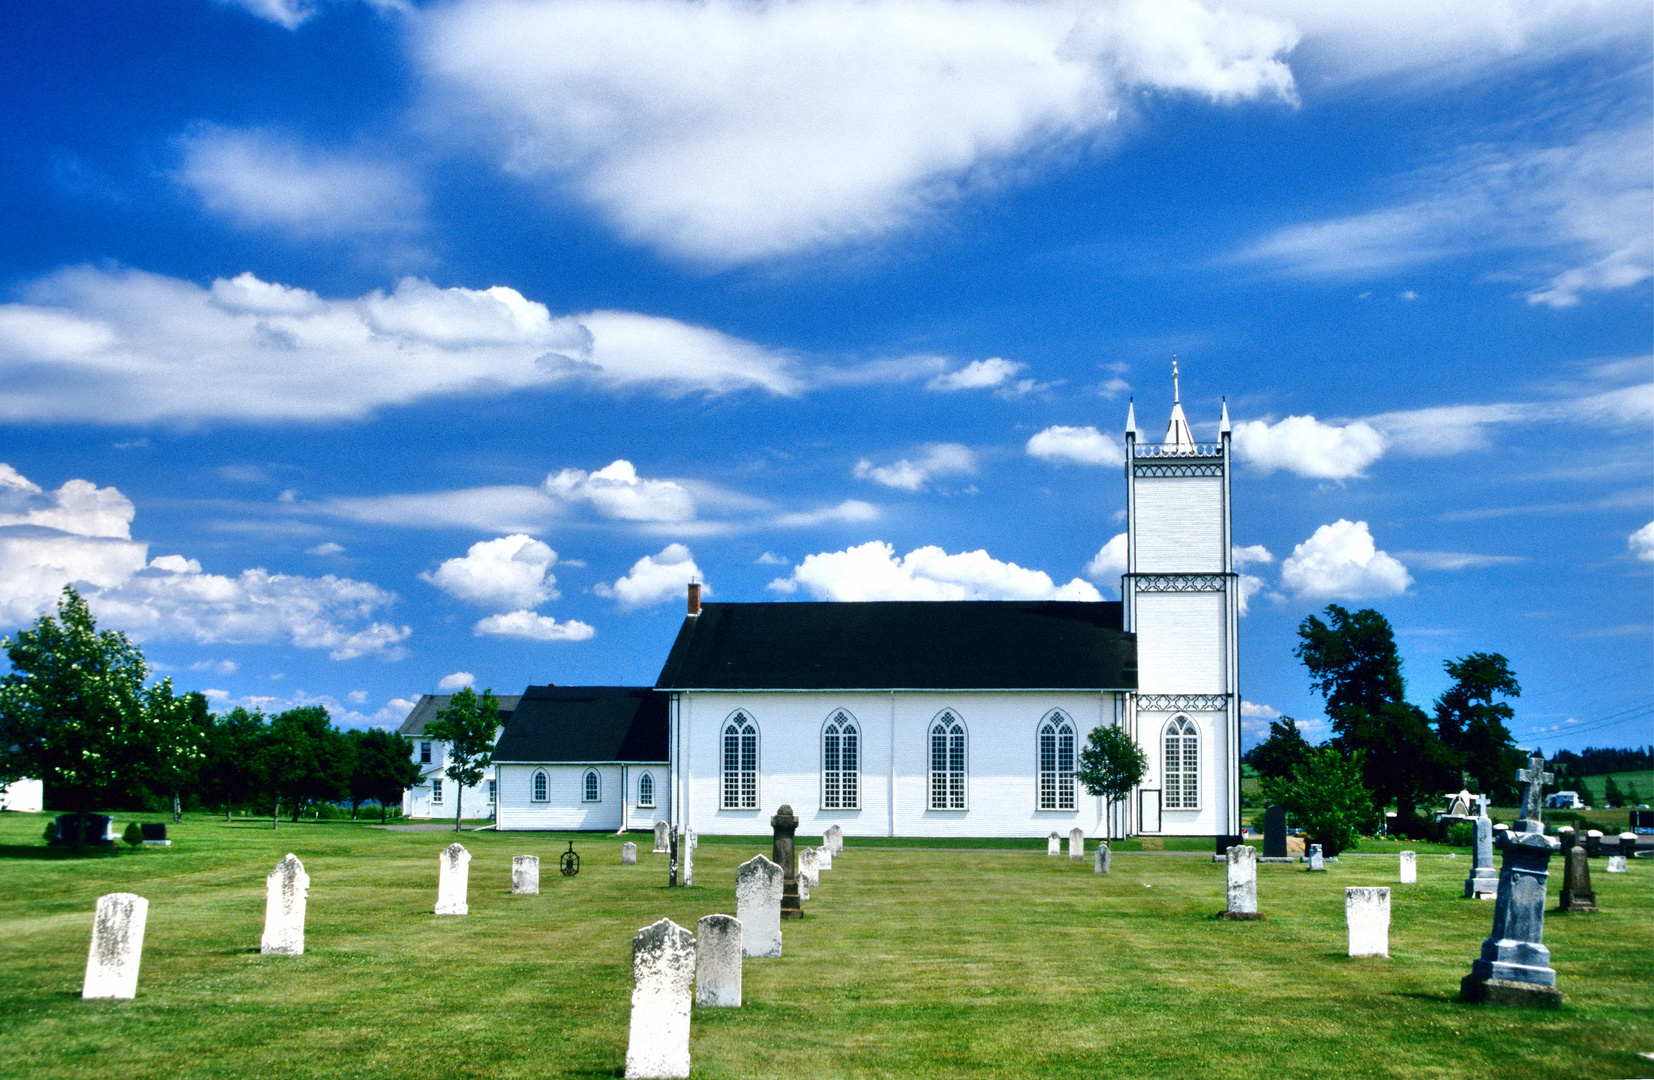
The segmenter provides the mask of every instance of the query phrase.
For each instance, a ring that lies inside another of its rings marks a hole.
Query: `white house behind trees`
[[[453,817],[455,813],[456,785],[442,774],[447,762],[447,743],[425,738],[426,726],[437,719],[437,713],[449,705],[452,695],[423,694],[398,730],[398,734],[409,742],[412,760],[421,769],[421,780],[417,786],[404,790],[402,811],[404,816],[413,819]],[[491,765],[478,785],[464,788],[460,812],[471,818],[492,817],[495,811],[496,774]],[[496,733],[496,741],[505,729],[518,702],[518,695],[497,696],[501,726]]]

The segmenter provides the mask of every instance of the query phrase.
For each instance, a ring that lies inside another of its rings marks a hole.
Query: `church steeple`
[[[1174,402],[1165,438],[1162,443],[1169,446],[1193,448],[1194,444],[1192,433],[1180,402],[1179,377],[1177,362],[1174,356],[1172,367],[1174,390]]]

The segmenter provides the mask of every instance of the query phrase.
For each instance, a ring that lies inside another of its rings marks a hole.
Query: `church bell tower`
[[[1147,755],[1150,764],[1134,801],[1122,810],[1130,818],[1116,823],[1130,834],[1231,836],[1240,833],[1240,709],[1237,638],[1240,580],[1234,571],[1231,529],[1231,430],[1225,402],[1217,442],[1196,442],[1181,404],[1177,364],[1173,363],[1174,400],[1164,439],[1157,443],[1140,440],[1133,402],[1126,422],[1127,567],[1121,583],[1125,628],[1137,634],[1138,690],[1127,716],[1131,732]]]

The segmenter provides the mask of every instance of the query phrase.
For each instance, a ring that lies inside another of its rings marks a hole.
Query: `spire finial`
[[[1179,374],[1176,354],[1173,354],[1172,365],[1172,371],[1174,386],[1174,404],[1180,403],[1179,379]]]

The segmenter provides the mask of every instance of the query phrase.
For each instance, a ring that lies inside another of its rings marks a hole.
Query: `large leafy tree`
[[[1141,747],[1123,731],[1115,727],[1099,726],[1090,732],[1086,745],[1079,753],[1076,777],[1091,795],[1104,797],[1110,805],[1127,797],[1141,780],[1147,768],[1147,757]]]
[[[270,790],[277,799],[276,817],[282,800],[290,804],[295,822],[305,804],[339,798],[346,790],[351,769],[350,745],[332,724],[326,709],[320,705],[294,708],[271,719],[264,747],[263,761]]]
[[[463,789],[480,783],[491,760],[491,753],[499,724],[497,701],[490,688],[479,698],[471,687],[465,687],[453,695],[448,706],[438,712],[435,720],[426,726],[426,736],[447,744],[444,775],[455,784],[455,831],[460,831]]]
[[[214,718],[199,773],[200,795],[205,802],[223,806],[227,821],[231,819],[235,805],[245,804],[272,787],[265,773],[270,758],[265,749],[268,732],[264,714],[238,706]]]
[[[1513,706],[1499,698],[1518,698],[1521,689],[1504,655],[1475,652],[1459,659],[1445,662],[1446,673],[1456,681],[1435,702],[1437,731],[1444,744],[1456,753],[1459,766],[1478,790],[1498,799],[1513,792],[1515,772],[1523,762],[1523,754],[1515,746],[1508,725],[1514,718]]]
[[[348,788],[353,818],[362,801],[373,800],[381,804],[381,822],[386,821],[388,804],[401,798],[402,791],[420,782],[421,774],[419,767],[411,760],[406,742],[397,734],[377,729],[349,731],[347,737],[353,746],[352,767]]]
[[[123,800],[152,776],[155,755],[145,686],[148,669],[140,650],[119,631],[99,631],[85,601],[73,587],[65,587],[55,616],[43,615],[29,628],[1,641],[12,670],[0,680],[0,781],[32,776],[42,779],[51,802],[70,809],[88,811],[111,800]]]
[[[1313,749],[1303,736],[1293,718],[1284,716],[1270,722],[1270,737],[1243,755],[1243,760],[1257,771],[1260,777],[1281,778],[1288,777]]]
[[[175,822],[180,818],[182,806],[181,798],[183,791],[199,787],[207,750],[212,738],[213,720],[205,696],[197,692],[177,694],[169,677],[145,690],[145,706],[148,716],[152,755],[149,785],[157,794],[170,797]]]
[[[1350,756],[1330,744],[1308,749],[1285,776],[1263,776],[1260,780],[1262,795],[1273,805],[1283,806],[1314,841],[1323,844],[1323,853],[1329,857],[1354,846],[1358,834],[1376,828],[1378,816],[1363,778],[1362,755],[1358,752]]]

